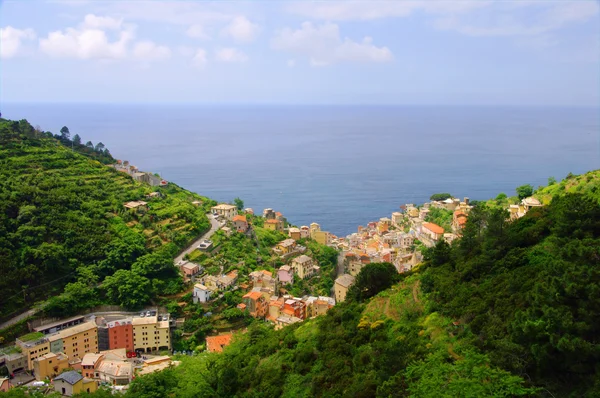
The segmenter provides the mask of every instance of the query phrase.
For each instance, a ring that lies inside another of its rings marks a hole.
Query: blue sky
[[[596,106],[600,104],[600,8],[597,1],[399,1],[238,1],[93,1],[89,0],[5,1],[0,2],[0,46],[1,68],[0,100],[18,102],[188,102],[211,103],[306,103],[541,105]]]

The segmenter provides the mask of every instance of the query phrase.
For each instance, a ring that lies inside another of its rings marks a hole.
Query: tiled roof
[[[233,218],[234,223],[236,221],[247,222],[246,216],[244,215],[237,215],[233,217]]]
[[[223,348],[231,343],[233,335],[231,334],[225,334],[227,335],[211,336],[206,337],[206,342],[208,351],[213,352],[223,352]]]
[[[269,219],[265,221],[266,223],[271,224],[277,224],[281,222],[278,220],[273,219]]]
[[[427,222],[422,224],[423,227],[426,228],[434,233],[438,234],[442,234],[444,233],[444,229],[438,225],[433,223],[432,223]]]
[[[250,298],[254,300],[255,300],[259,299],[262,295],[261,293],[256,291],[252,291],[243,296],[243,298]]]
[[[83,379],[83,376],[76,371],[68,371],[54,378],[54,381],[61,380],[63,380],[68,383],[72,385],[76,384],[79,381]]]

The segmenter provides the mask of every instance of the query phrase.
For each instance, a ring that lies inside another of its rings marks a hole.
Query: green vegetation
[[[8,317],[40,301],[62,292],[59,296],[52,297],[43,307],[48,315],[64,316],[101,303],[121,304],[131,307],[143,305],[157,295],[175,291],[181,286],[181,279],[172,264],[172,255],[210,227],[205,212],[212,202],[171,184],[163,188],[154,188],[134,181],[127,175],[104,165],[82,148],[75,148],[36,130],[25,120],[17,122],[0,119],[0,265],[1,317]],[[148,210],[133,211],[124,208],[123,203],[133,200],[148,200]],[[119,270],[118,279],[129,283],[120,294],[112,288],[115,278],[106,280]],[[161,192],[162,197],[146,199],[146,195],[153,191]],[[194,200],[203,200],[203,207],[195,207],[190,203]],[[157,253],[153,264],[148,264],[149,256]],[[104,160],[108,159],[104,149]]]
[[[244,206],[244,201],[238,197],[237,196],[234,200],[234,204],[237,208],[239,210],[243,210]]]
[[[533,186],[529,184],[525,184],[527,185],[523,185],[516,188],[516,192],[519,199],[520,200],[529,197],[533,195]]]
[[[425,221],[431,222],[440,226],[447,232],[451,231],[451,226],[453,218],[453,211],[442,208],[430,207],[429,212],[425,219]]]
[[[566,193],[579,193],[592,198],[600,205],[600,169],[577,176],[570,173],[565,179],[558,183],[550,184],[546,187],[537,190],[534,196],[538,198],[543,204],[548,204],[554,196]]]
[[[442,201],[452,197],[453,196],[449,193],[438,193],[431,195],[430,200],[435,201]]]
[[[25,335],[19,337],[20,340],[24,342],[34,341],[39,339],[43,337],[44,335],[43,333],[39,332],[32,332]]]

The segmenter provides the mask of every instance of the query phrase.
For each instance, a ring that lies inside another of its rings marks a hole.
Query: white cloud
[[[193,58],[192,59],[192,64],[197,67],[203,67],[208,63],[207,56],[207,52],[203,49],[200,48],[196,50],[196,51]]]
[[[158,45],[151,41],[143,41],[136,44],[133,50],[133,55],[137,58],[145,60],[158,60],[170,58],[171,54],[171,50],[167,47]]]
[[[325,23],[319,26],[315,26],[310,22],[303,22],[300,29],[294,30],[287,28],[280,31],[271,39],[271,47],[276,50],[286,51],[307,56],[312,66],[323,66],[338,62],[387,62],[393,59],[392,52],[386,47],[377,47],[373,45],[371,37],[366,37],[360,42],[355,42],[348,38],[341,39],[338,25],[331,23]]]
[[[259,30],[259,26],[253,23],[243,16],[236,16],[222,31],[223,36],[232,38],[235,42],[250,42],[254,40],[258,34]]]
[[[241,51],[235,48],[222,48],[216,51],[216,58],[218,61],[232,63],[242,63],[248,60],[248,56]]]
[[[0,28],[0,58],[11,58],[17,56],[22,53],[22,47],[23,41],[30,40],[34,40],[36,36],[35,32],[31,29],[27,29],[21,30],[8,26],[4,28]]]
[[[206,32],[204,26],[200,24],[193,24],[188,28],[186,32],[187,36],[188,36],[195,39],[206,40],[210,40],[211,38]]]
[[[84,29],[68,28],[64,31],[56,31],[49,33],[47,38],[41,39],[39,44],[40,50],[50,56],[60,58],[99,59],[116,59],[125,58],[127,54],[127,45],[133,38],[133,32],[130,30],[123,30],[118,33],[118,39],[111,41],[103,30],[97,29]]]
[[[122,24],[122,20],[118,20],[111,17],[107,17],[97,16],[93,14],[87,14],[84,19],[82,26],[83,28],[96,29],[109,29],[116,30],[120,29]]]

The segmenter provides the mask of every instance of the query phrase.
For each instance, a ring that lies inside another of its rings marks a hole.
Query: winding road
[[[196,240],[182,252],[174,259],[174,264],[177,265],[181,261],[182,261],[185,255],[190,253],[195,250],[198,246],[203,240],[208,239],[220,228],[220,224],[211,213],[208,213],[207,216],[211,224],[210,230]]]

